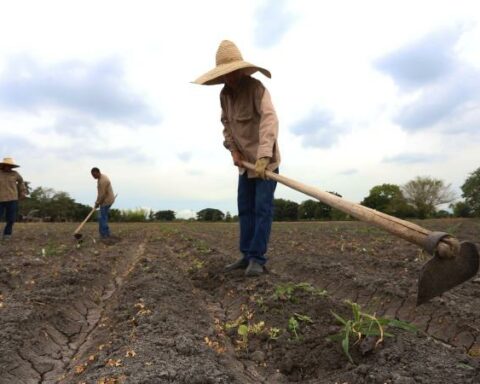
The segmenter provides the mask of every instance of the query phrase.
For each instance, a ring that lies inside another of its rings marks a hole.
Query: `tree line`
[[[451,216],[458,217],[480,217],[480,167],[468,176],[461,188],[462,192],[462,199],[458,201],[453,191],[450,184],[446,184],[441,180],[429,177],[416,177],[402,186],[391,184],[383,184],[374,186],[360,204],[399,218],[416,218],[420,219]],[[20,202],[19,219],[25,221],[82,221],[91,210],[90,206],[78,203],[65,192],[56,191],[50,188],[38,187],[31,191],[28,183],[29,196]],[[299,203],[281,198],[274,200],[274,221],[321,220],[346,220],[351,219],[348,215],[319,201],[310,199]],[[110,212],[110,220],[120,222],[168,221],[177,220],[176,213],[172,210],[162,210],[156,211],[143,209],[121,210],[113,208]],[[238,217],[214,208],[206,208],[196,212],[196,217],[190,220],[224,222],[238,221]],[[438,207],[449,203],[450,212]],[[342,197],[338,192],[328,192],[337,196]]]

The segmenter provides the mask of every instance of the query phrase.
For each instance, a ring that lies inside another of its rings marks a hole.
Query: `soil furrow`
[[[312,255],[309,259],[307,264],[300,264],[290,263],[286,265],[285,271],[282,275],[286,278],[295,269],[309,269],[319,271],[319,275],[311,277],[321,287],[338,299],[358,300],[362,304],[367,307],[369,311],[382,315],[386,313],[392,313],[395,318],[411,322],[432,337],[436,337],[436,333],[428,331],[430,324],[435,317],[435,313],[440,310],[436,300],[423,306],[419,312],[415,309],[415,305],[409,304],[405,307],[406,302],[415,302],[416,292],[411,292],[410,297],[405,297],[399,306],[390,305],[384,301],[389,297],[388,290],[391,284],[386,287],[378,288],[373,292],[362,289],[358,283],[348,287],[336,274],[325,274],[312,265],[311,269],[305,266],[315,263],[311,259],[322,260],[321,256],[315,256],[315,248],[311,247],[307,252]],[[462,347],[467,351],[475,344],[470,341],[480,337],[480,331],[469,336],[442,338],[438,339],[447,342],[456,347]],[[354,273],[355,279],[364,285],[374,281],[379,278],[377,273],[370,273],[364,274],[362,268],[355,268]],[[344,264],[345,260],[340,259],[336,271],[341,275],[349,275],[351,270],[351,264]],[[197,236],[211,244],[216,244],[216,237],[204,233],[196,232],[191,234]],[[461,317],[451,316],[451,326],[459,328]],[[454,300],[463,300],[459,292],[447,293]],[[287,254],[292,247],[287,240],[282,246],[283,252]],[[272,262],[280,261],[280,268],[282,263],[274,252],[271,256]],[[226,254],[231,253],[231,249],[224,249],[217,246],[218,250]],[[355,266],[362,265],[360,260],[355,260]],[[413,276],[414,284],[416,284],[416,276]],[[365,301],[363,296],[371,297]],[[455,229],[460,230],[460,224]],[[285,240],[285,235],[279,237]],[[279,270],[274,265],[275,271]],[[364,258],[369,259],[365,254]],[[275,249],[280,248],[275,245]],[[348,281],[352,281],[349,276]]]
[[[114,232],[123,238],[122,242],[109,246],[90,240],[97,230],[96,224],[86,224],[84,243],[65,244],[74,228],[74,223],[18,225],[18,239],[2,249],[0,263],[0,384],[71,384],[86,383],[145,384],[336,383],[385,383],[474,384],[480,381],[480,311],[476,305],[480,292],[479,282],[467,282],[422,306],[415,307],[418,271],[429,258],[412,245],[357,222],[333,223],[274,223],[269,256],[269,273],[256,278],[245,278],[242,270],[224,273],[223,266],[238,258],[238,223],[181,223],[113,224]],[[354,363],[350,363],[340,343],[330,337],[341,334],[343,328],[331,313],[350,320],[353,308],[343,301],[348,298],[368,313],[408,321],[427,331],[416,334],[392,328],[387,331],[392,334],[377,346],[375,338],[357,343],[353,337],[348,349]],[[439,220],[421,224],[433,230],[453,229],[460,239],[478,233],[476,221]]]

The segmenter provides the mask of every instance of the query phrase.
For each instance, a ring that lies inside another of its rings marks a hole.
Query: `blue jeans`
[[[111,205],[108,205],[104,206],[100,206],[100,213],[98,223],[99,221],[99,231],[101,238],[105,238],[110,236],[110,230],[108,224],[108,220],[109,212]]]
[[[245,173],[239,176],[238,191],[237,201],[240,226],[240,250],[243,256],[246,261],[253,260],[262,265],[266,263],[266,254],[273,218],[273,205],[274,193],[276,186],[276,181],[270,180],[264,180],[260,178],[248,178],[246,171]]]
[[[18,203],[17,199],[12,201],[0,202],[0,221],[5,216],[6,221],[6,225],[3,232],[3,235],[12,235],[13,226],[16,220],[16,216],[18,207]]]

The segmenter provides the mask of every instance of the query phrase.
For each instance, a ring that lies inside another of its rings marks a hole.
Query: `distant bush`
[[[200,221],[223,221],[225,217],[225,214],[221,211],[217,209],[211,208],[207,208],[197,212],[197,220]]]
[[[47,221],[79,221],[84,219],[92,209],[91,207],[78,203],[65,192],[57,191],[51,188],[38,187],[31,191],[29,196],[25,200],[21,200],[19,206],[19,218],[28,221],[40,220]]]
[[[462,197],[465,198],[465,203],[470,211],[470,216],[480,217],[480,167],[473,172],[472,172],[461,187],[462,191]]]
[[[453,216],[456,217],[465,217],[463,218],[473,217],[474,212],[472,208],[464,201],[458,201],[460,202],[453,203],[449,206],[453,211]]]
[[[138,208],[137,209],[127,210],[120,210],[121,214],[118,221],[127,222],[142,222],[146,221],[148,216],[148,212],[146,209]]]
[[[175,220],[175,212],[171,210],[162,210],[154,213],[153,216],[154,220],[165,221],[171,221]]]

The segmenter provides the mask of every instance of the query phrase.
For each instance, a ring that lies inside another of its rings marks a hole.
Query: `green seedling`
[[[198,252],[202,254],[207,254],[212,252],[212,249],[203,241],[201,240],[197,242],[195,247]]]
[[[294,313],[294,315],[299,321],[309,323],[313,323],[313,321],[310,316],[300,314],[298,313]]]
[[[295,340],[298,340],[299,338],[298,332],[300,328],[300,322],[311,323],[313,323],[313,321],[309,316],[300,314],[298,313],[294,313],[294,315],[289,318],[288,325],[288,329],[294,336]]]
[[[267,305],[265,304],[265,300],[263,296],[258,296],[254,295],[254,299],[253,299],[256,305],[263,313],[266,313],[268,309]]]
[[[274,340],[278,339],[279,335],[280,337],[281,330],[278,328],[274,327],[270,327],[270,328],[268,332],[269,339]]]
[[[247,325],[243,324],[242,324],[238,327],[237,332],[240,337],[241,335],[241,344],[242,346],[246,346],[248,343],[248,339],[249,329]]]
[[[260,334],[263,330],[265,326],[265,325],[264,321],[260,321],[260,322],[249,325],[248,328],[249,333],[251,333],[255,335]]]
[[[302,291],[309,292],[315,295],[322,296],[326,295],[327,292],[324,290],[318,289],[314,287],[309,283],[304,282],[295,284],[291,282],[286,283],[278,285],[275,289],[273,296],[274,300],[290,301],[294,301],[294,293],[297,291]]]
[[[52,256],[56,256],[61,254],[65,251],[66,247],[65,245],[56,245],[49,243],[43,248],[41,248],[41,255],[45,257]]]
[[[196,272],[203,268],[204,266],[204,262],[198,259],[194,259],[192,262],[192,264],[189,269],[189,272]]]
[[[255,335],[259,334],[264,330],[265,324],[262,320],[260,322],[249,325],[247,324],[242,324],[238,325],[237,332],[237,334],[242,338],[239,340],[237,340],[237,344],[238,344],[240,348],[246,348],[248,344],[248,339],[249,335]],[[231,323],[230,328],[234,325],[232,324]]]
[[[295,316],[293,316],[289,318],[288,323],[288,329],[294,336],[297,341],[299,339],[298,332],[297,332],[299,328],[299,323]]]
[[[295,287],[293,283],[289,283],[285,284],[281,284],[276,287],[274,292],[273,294],[273,298],[277,300],[291,300],[292,297],[295,289]]]
[[[350,354],[350,348],[352,340],[354,346],[366,337],[372,336],[379,338],[376,342],[375,347],[382,343],[385,337],[392,337],[393,335],[385,331],[390,327],[400,328],[412,332],[418,331],[413,325],[399,320],[380,317],[376,317],[375,314],[371,315],[361,311],[360,305],[350,301],[345,302],[351,306],[353,318],[348,320],[333,312],[331,313],[342,326],[341,330],[336,334],[328,337],[329,340],[336,341],[340,341],[343,351],[351,363],[355,364]]]

